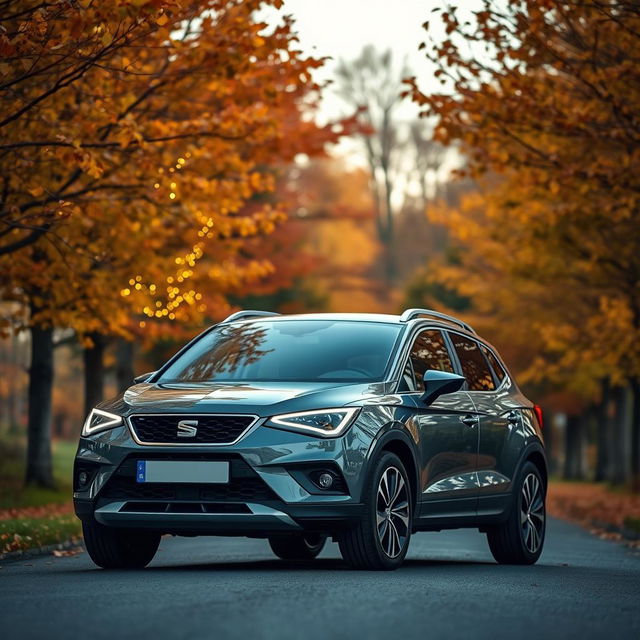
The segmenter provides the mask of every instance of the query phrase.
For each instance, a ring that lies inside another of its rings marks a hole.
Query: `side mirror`
[[[420,400],[425,404],[428,405],[435,401],[439,396],[457,391],[461,389],[465,381],[464,377],[456,374],[437,370],[428,370],[424,376],[424,382],[425,390]]]
[[[135,377],[133,380],[134,384],[137,384],[144,383],[156,373],[156,371],[152,371],[154,372],[148,372]]]

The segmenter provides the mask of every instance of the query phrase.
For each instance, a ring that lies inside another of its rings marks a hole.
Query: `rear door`
[[[513,401],[510,396],[504,370],[500,367],[495,373],[490,365],[488,355],[499,366],[497,360],[484,344],[463,335],[452,332],[448,335],[452,342],[463,373],[467,381],[468,391],[479,417],[478,482],[480,502],[479,509],[483,510],[483,504],[490,510],[490,503],[485,503],[481,498],[505,493],[510,490],[512,477],[510,441],[518,429],[520,418],[520,412],[515,410]]]
[[[477,493],[476,469],[478,446],[478,428],[474,406],[467,392],[461,391],[443,395],[427,407],[418,400],[424,389],[423,375],[430,369],[454,372],[454,360],[451,355],[442,330],[425,328],[415,336],[402,381],[415,396],[417,409],[415,420],[421,457],[421,482],[422,504],[420,513],[422,517],[440,517],[448,515],[470,515],[475,512]]]

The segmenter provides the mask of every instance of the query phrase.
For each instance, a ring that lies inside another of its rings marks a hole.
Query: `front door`
[[[478,489],[477,476],[477,459],[479,438],[478,417],[468,393],[461,391],[441,396],[427,408],[420,412],[418,418],[421,434],[421,448],[423,464],[422,475],[422,503],[421,514],[428,516],[433,515],[469,515],[475,513]]]

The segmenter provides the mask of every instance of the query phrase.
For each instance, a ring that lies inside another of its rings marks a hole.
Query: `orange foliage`
[[[436,220],[446,226],[458,251],[458,262],[437,267],[436,278],[472,299],[476,321],[495,337],[499,347],[506,343],[518,348],[528,361],[524,366],[528,379],[563,381],[584,396],[594,395],[598,379],[608,375],[616,384],[640,375],[640,127],[637,115],[640,109],[640,7],[628,3],[614,8],[606,3],[521,0],[500,11],[489,1],[471,24],[452,6],[441,13],[448,38],[428,49],[428,56],[439,65],[438,75],[449,84],[446,92],[425,94],[413,80],[410,93],[429,115],[438,116],[437,137],[444,142],[460,141],[469,160],[468,173],[481,182],[481,192],[467,197],[458,210],[435,213]],[[489,54],[469,57],[467,44],[478,41],[487,43]]]
[[[349,169],[341,162],[335,160],[313,161],[305,167],[297,168],[290,178],[289,190],[295,185],[295,198],[292,192],[293,208],[293,217],[304,238],[303,245],[307,253],[315,258],[315,267],[309,271],[308,280],[327,300],[328,310],[351,311],[389,311],[385,306],[385,293],[379,290],[383,283],[375,279],[376,266],[381,254],[381,246],[376,233],[375,216],[368,183],[369,178],[367,172],[361,169]]]
[[[12,2],[3,19],[0,118],[0,249],[0,296],[32,307],[31,323],[71,327],[82,333],[93,331],[130,335],[135,326],[148,329],[152,319],[200,322],[203,316],[225,312],[227,292],[271,274],[273,267],[261,252],[247,260],[242,254],[250,239],[271,234],[286,216],[276,200],[264,197],[276,187],[273,168],[291,162],[297,153],[317,154],[343,132],[338,126],[318,127],[302,114],[315,100],[319,90],[311,74],[323,61],[305,57],[297,50],[290,17],[271,29],[256,20],[256,10],[267,3],[279,9],[281,0],[119,1],[106,3],[62,3]],[[141,314],[133,325],[129,324],[131,314]]]

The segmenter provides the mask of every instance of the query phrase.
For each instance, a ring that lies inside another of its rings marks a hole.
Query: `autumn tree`
[[[401,100],[402,79],[407,73],[406,69],[396,69],[390,49],[379,53],[373,45],[366,45],[358,57],[350,61],[342,60],[336,70],[338,95],[356,110],[363,126],[360,135],[364,146],[370,174],[371,187],[379,239],[385,248],[387,278],[392,281],[395,276],[393,252],[394,222],[392,196],[394,188],[394,162],[401,135],[395,112]]]
[[[0,102],[0,162],[1,166],[0,297],[28,308],[32,345],[27,482],[51,484],[49,441],[54,327],[71,327],[94,349],[101,336],[117,333],[132,339],[132,330],[154,320],[198,320],[209,308],[221,306],[228,285],[263,276],[271,269],[263,257],[253,260],[238,259],[246,239],[272,232],[284,213],[273,201],[247,210],[247,201],[274,188],[272,165],[292,159],[296,145],[318,148],[340,133],[329,127],[322,133],[300,114],[318,89],[310,74],[322,61],[304,57],[292,46],[295,38],[289,17],[271,29],[256,19],[256,11],[267,3],[279,8],[281,2],[226,0],[157,2],[13,3],[3,17],[3,98]],[[194,283],[205,256],[209,286],[206,299]],[[15,329],[24,326],[18,315],[12,319]]]
[[[637,381],[640,374],[640,252],[639,239],[640,191],[638,181],[640,158],[640,9],[636,4],[598,1],[568,4],[557,0],[520,0],[505,6],[487,0],[474,16],[449,6],[440,15],[448,37],[426,47],[428,57],[438,65],[444,91],[425,94],[414,80],[410,92],[427,114],[438,118],[437,136],[444,144],[460,141],[468,158],[470,175],[485,182],[485,195],[445,222],[462,249],[461,265],[450,268],[441,276],[474,301],[476,311],[490,318],[504,331],[519,331],[537,345],[528,368],[531,376],[562,381],[592,398],[603,379],[620,389],[629,384],[635,393],[631,465],[636,481],[640,475],[640,398]],[[616,459],[612,479],[619,480],[624,459]]]
[[[417,119],[409,124],[409,132],[407,142],[409,149],[409,155],[412,166],[409,173],[410,179],[415,181],[419,186],[420,203],[422,211],[426,211],[429,201],[436,198],[437,192],[437,173],[440,169],[445,159],[448,149],[439,142],[433,139],[433,128],[423,119]]]

